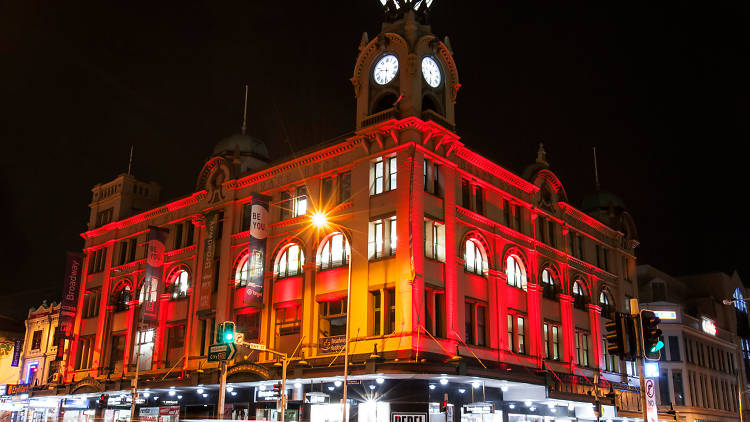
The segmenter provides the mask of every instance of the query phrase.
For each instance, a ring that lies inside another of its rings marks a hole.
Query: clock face
[[[441,75],[440,70],[435,60],[430,57],[424,57],[422,61],[422,70],[423,76],[428,85],[434,88],[440,85],[441,79]]]
[[[395,55],[388,54],[390,55],[383,56],[376,64],[373,71],[373,77],[376,83],[380,85],[384,85],[392,81],[397,74],[399,65],[398,60]]]

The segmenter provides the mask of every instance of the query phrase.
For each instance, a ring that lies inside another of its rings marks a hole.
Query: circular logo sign
[[[159,267],[163,265],[164,261],[165,244],[157,240],[152,240],[148,242],[147,257],[147,265],[154,267]]]
[[[254,204],[251,208],[250,235],[257,239],[265,239],[267,236],[267,229],[268,213],[267,209],[263,206],[258,204]]]

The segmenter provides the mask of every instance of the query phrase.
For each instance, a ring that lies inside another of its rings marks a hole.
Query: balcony
[[[439,114],[432,110],[426,110],[422,112],[422,120],[427,121],[431,121],[451,131],[455,131],[455,124],[449,121]]]
[[[373,125],[393,119],[397,119],[397,113],[395,108],[391,108],[371,115],[366,117],[362,122],[361,126],[365,127]]]

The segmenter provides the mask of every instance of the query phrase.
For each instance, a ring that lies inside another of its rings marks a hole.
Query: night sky
[[[382,12],[378,0],[335,2],[90,2],[4,2],[0,9],[0,138],[5,149],[0,168],[0,220],[4,221],[1,241],[0,313],[9,313],[60,295],[66,250],[81,250],[92,186],[126,172],[130,145],[134,145],[134,176],[162,184],[164,201],[191,193],[200,168],[218,141],[240,130],[244,84],[250,85],[248,132],[265,141],[275,159],[354,129],[354,95],[350,81],[362,32],[379,33]],[[635,218],[640,238],[639,263],[648,263],[675,275],[736,269],[750,281],[745,144],[748,140],[748,9],[744,2],[677,2],[570,4],[563,2],[497,5],[495,1],[436,0],[429,20],[436,35],[450,37],[462,87],[456,105],[457,132],[467,146],[518,174],[535,159],[538,142],[544,142],[551,168],[560,177],[574,206],[594,189],[592,146],[597,148],[602,188],[619,195]]]

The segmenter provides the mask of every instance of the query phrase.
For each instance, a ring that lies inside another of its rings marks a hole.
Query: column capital
[[[205,227],[205,224],[206,216],[202,214],[199,214],[192,216],[191,221],[196,227]]]
[[[569,304],[571,304],[574,302],[574,298],[571,296],[566,294],[560,293],[558,296],[559,299],[561,303],[565,302]]]
[[[527,292],[532,293],[538,293],[542,291],[543,289],[541,285],[534,283],[527,282],[526,286],[527,288]]]
[[[587,305],[590,313],[594,313],[600,316],[602,309],[599,305],[589,304]]]

